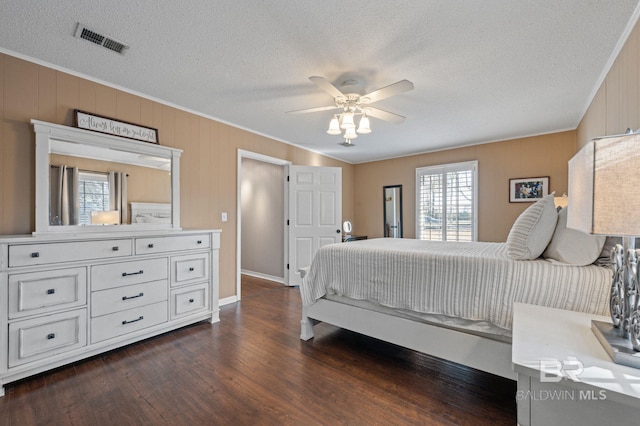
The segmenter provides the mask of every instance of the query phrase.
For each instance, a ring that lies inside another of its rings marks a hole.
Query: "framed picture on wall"
[[[548,195],[549,187],[549,176],[543,177],[519,178],[509,179],[509,202],[534,202]]]

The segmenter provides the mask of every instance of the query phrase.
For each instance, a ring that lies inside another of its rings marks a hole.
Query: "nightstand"
[[[347,242],[361,240],[365,240],[369,237],[365,236],[347,235],[343,235],[342,238],[342,242]]]
[[[610,318],[587,314],[519,303],[515,303],[513,318],[512,363],[518,378],[516,399],[519,425],[525,426],[546,425],[570,425],[637,424],[640,413],[640,370],[614,363],[591,330],[591,319],[610,322]]]

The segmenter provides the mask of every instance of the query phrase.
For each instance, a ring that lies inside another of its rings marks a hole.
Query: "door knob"
[[[337,228],[336,233],[340,234],[338,233],[341,233],[341,231],[342,230],[338,229]]]

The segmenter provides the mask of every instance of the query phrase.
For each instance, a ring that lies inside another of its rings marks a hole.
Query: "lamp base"
[[[618,364],[636,368],[640,368],[640,352],[636,352],[633,348],[631,342],[619,335],[619,330],[610,323],[592,320],[591,325],[591,329],[601,344],[614,362]]]

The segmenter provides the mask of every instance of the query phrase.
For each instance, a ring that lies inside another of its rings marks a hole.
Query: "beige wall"
[[[285,216],[284,201],[284,166],[268,163],[247,158],[243,158],[241,164],[242,169],[241,190],[241,221],[241,264],[242,270],[284,279],[284,220]]]
[[[185,228],[222,229],[220,260],[220,298],[235,295],[237,190],[237,150],[241,149],[291,161],[293,164],[343,167],[343,210],[346,217],[353,216],[353,165],[335,160],[150,100],[4,54],[0,54],[0,210],[0,234],[21,234],[34,232],[34,196],[34,133],[29,121],[33,119],[72,126],[72,111],[78,109],[159,129],[160,144],[185,150],[181,158],[181,225]],[[229,221],[222,224],[219,214],[224,211],[228,213]]]
[[[388,185],[403,184],[403,218],[405,238],[415,238],[415,171],[418,167],[474,160],[478,160],[479,202],[478,241],[505,241],[511,226],[517,217],[529,204],[525,203],[508,203],[508,186],[510,178],[550,176],[550,190],[560,194],[567,192],[567,163],[576,150],[576,137],[574,131],[486,144],[394,159],[356,165],[354,183],[354,215],[353,220],[354,234],[372,237],[383,237],[382,187]]]
[[[584,146],[593,138],[607,135],[622,134],[628,127],[636,131],[640,126],[640,23],[637,23],[611,68],[584,116],[577,130],[577,139],[578,147]]]

